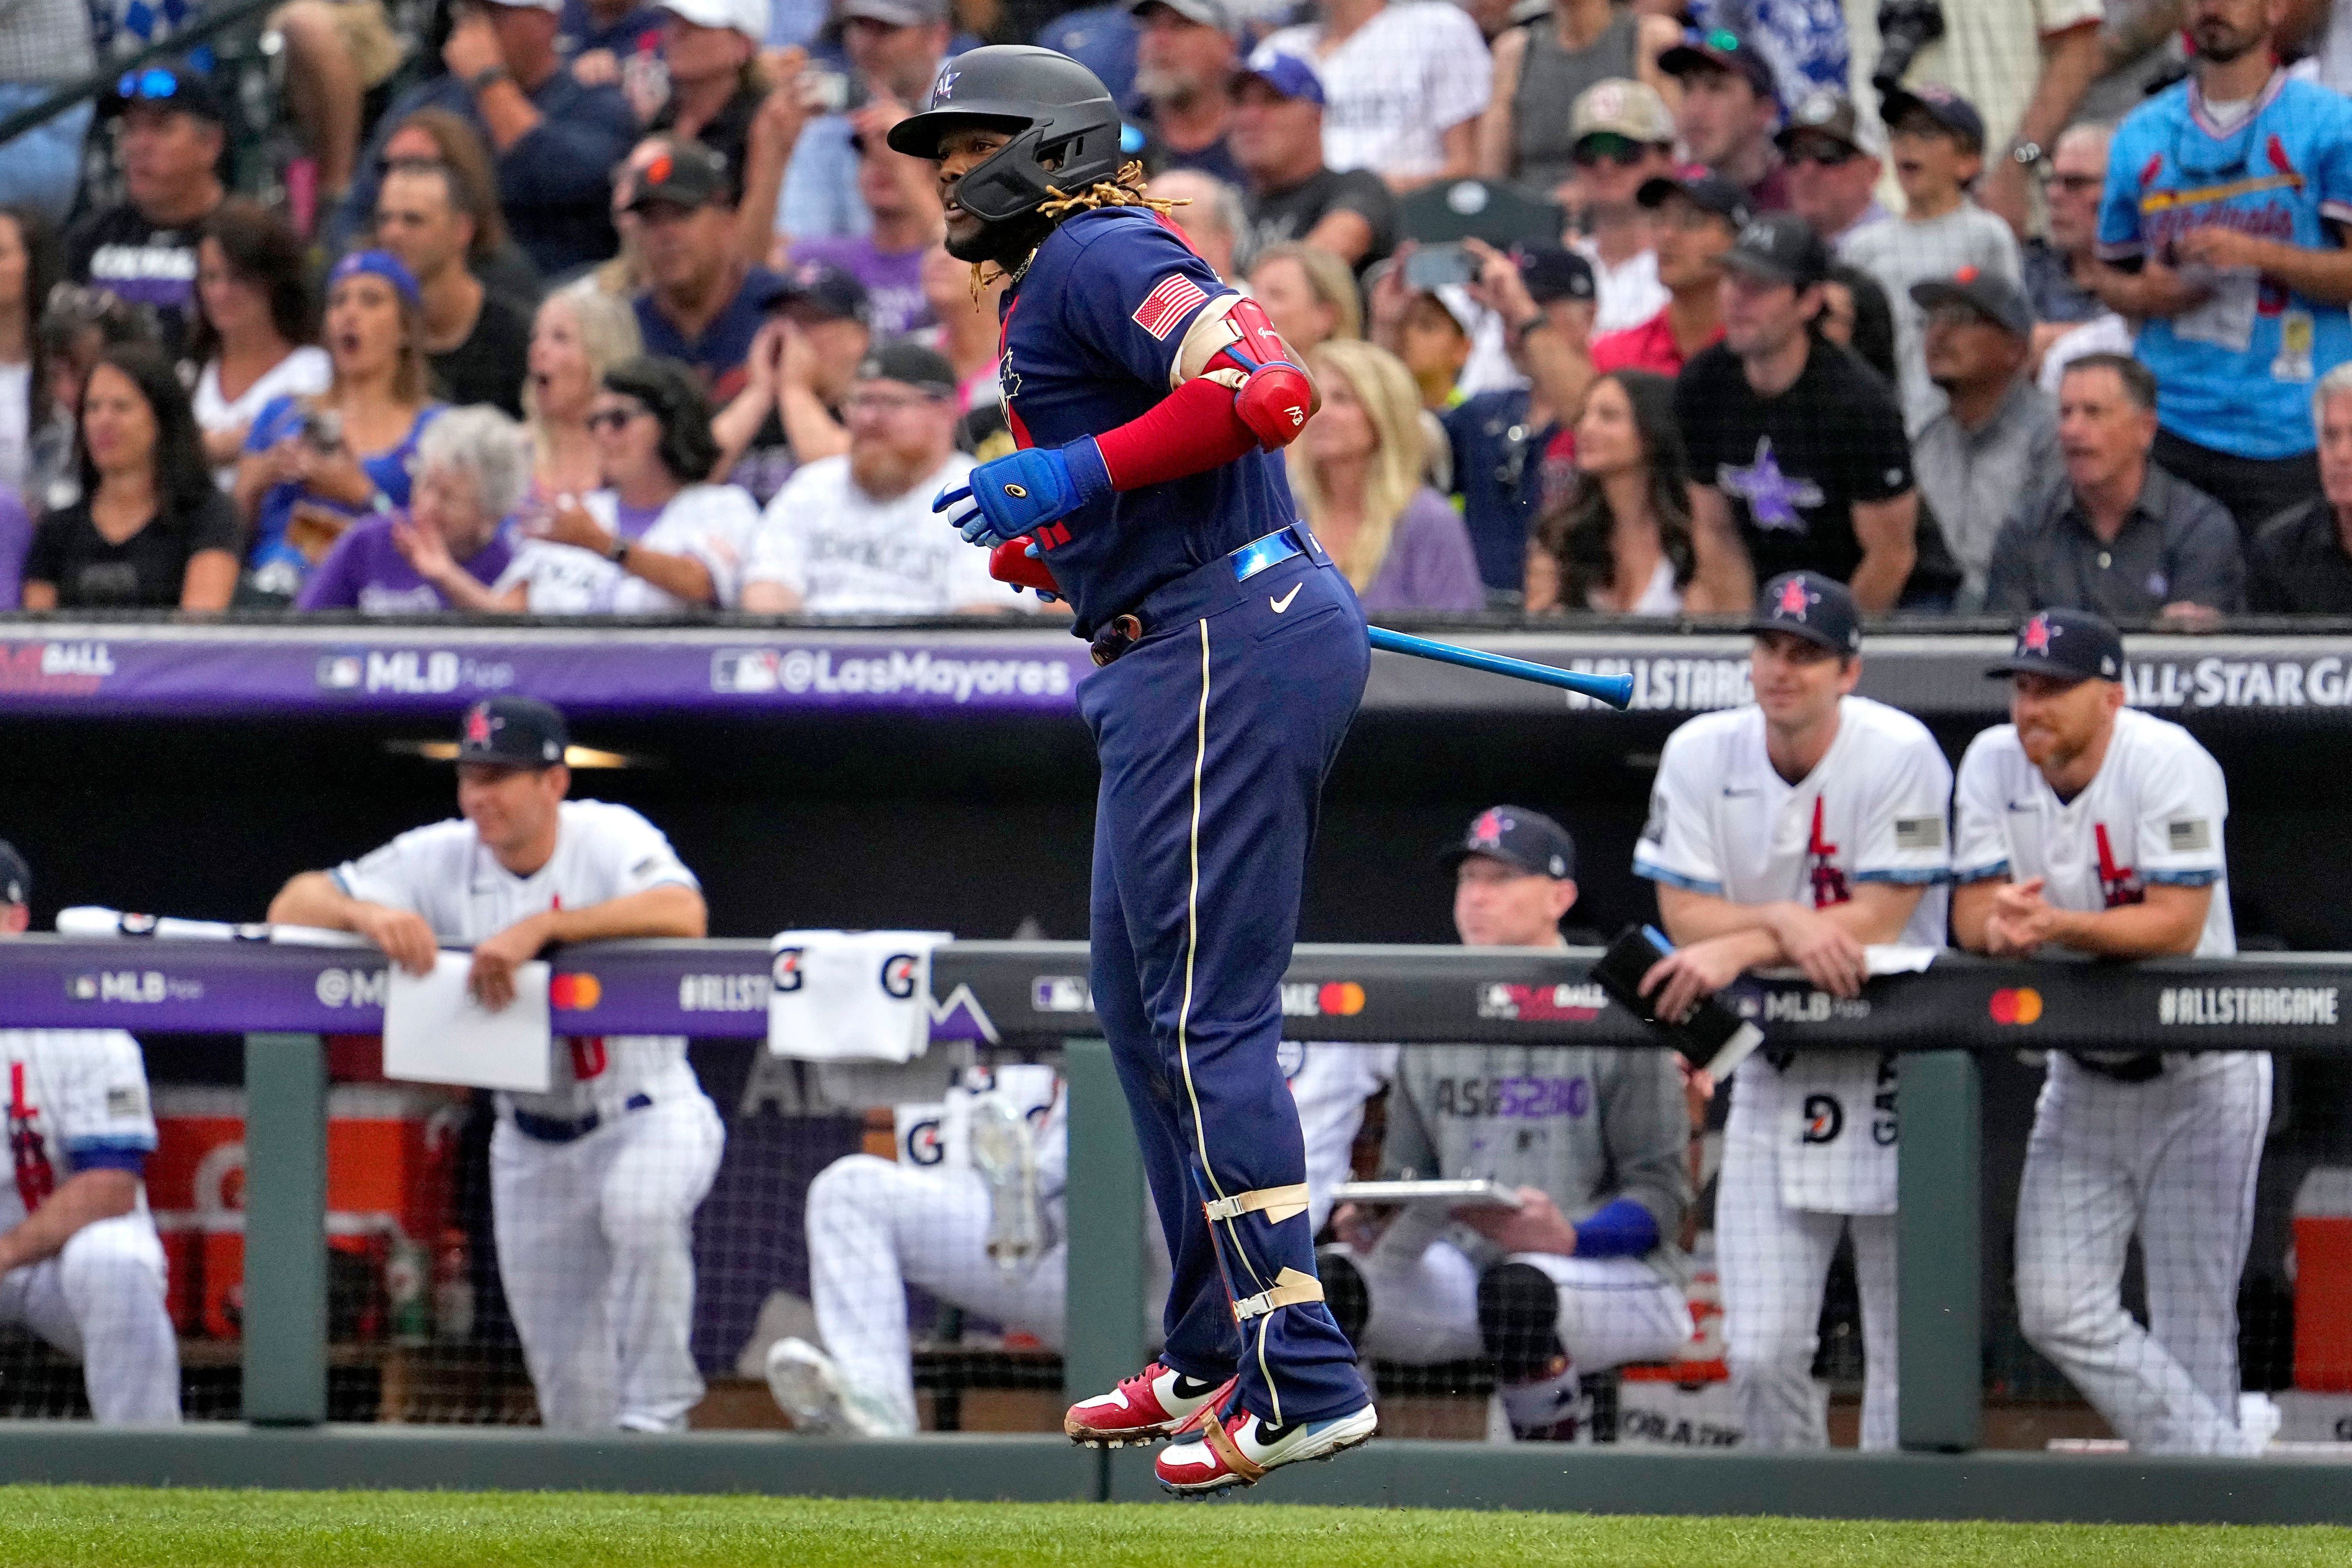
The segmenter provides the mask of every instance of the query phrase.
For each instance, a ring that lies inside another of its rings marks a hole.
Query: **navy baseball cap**
[[[223,126],[228,117],[224,99],[206,75],[184,68],[152,66],[123,73],[100,101],[102,113],[112,117],[142,106],[167,112],[183,113]]]
[[[1969,101],[1944,86],[1925,85],[1896,89],[1882,96],[1882,121],[1892,130],[1914,109],[1923,110],[1938,125],[1956,135],[1974,150],[1981,151],[1985,143],[1986,127],[1980,113]]]
[[[1461,840],[1450,846],[1441,854],[1441,864],[1451,872],[1471,855],[1488,857],[1515,867],[1528,874],[1571,880],[1577,872],[1576,845],[1569,833],[1549,816],[1521,807],[1506,805],[1489,807],[1473,819]]]
[[[1312,65],[1296,55],[1262,47],[1251,56],[1244,68],[1233,79],[1236,89],[1242,81],[1254,79],[1262,82],[1286,100],[1303,99],[1320,106],[1328,101],[1321,79]]]
[[[1924,310],[1932,310],[1941,304],[1957,303],[1966,306],[1990,322],[2020,338],[2031,337],[2035,320],[2033,310],[2020,284],[2003,274],[1985,272],[1972,266],[1963,268],[1948,278],[1926,280],[1910,286],[1910,297]]]
[[[1658,176],[1644,182],[1636,194],[1637,204],[1647,209],[1658,209],[1678,195],[1703,210],[1727,219],[1736,230],[1746,226],[1754,216],[1751,201],[1747,192],[1728,180],[1696,165],[1673,176]]]
[[[2062,607],[2039,611],[2020,627],[2011,657],[1987,670],[1988,677],[2003,678],[2021,673],[2040,675],[2072,682],[2095,679],[2120,682],[2124,670],[2124,648],[2119,632],[2107,621],[2092,611]]]
[[[1744,629],[1750,633],[1780,632],[1798,636],[1841,655],[1858,654],[1862,644],[1859,609],[1846,585],[1811,571],[1794,571],[1774,577],[1762,588],[1753,615]]]
[[[870,318],[869,294],[864,283],[845,268],[827,261],[805,260],[793,265],[783,277],[784,289],[770,300],[769,310],[791,308],[824,321],[852,320],[866,323]]]
[[[1746,79],[1759,98],[1779,101],[1773,68],[1754,42],[1728,27],[1686,28],[1682,41],[1660,53],[1657,67],[1667,75],[1678,77],[1708,70],[1721,70]]]
[[[1592,300],[1598,296],[1594,272],[1586,258],[1553,241],[1538,239],[1521,242],[1512,247],[1510,254],[1530,299],[1539,305],[1564,299]]]
[[[1785,284],[1801,290],[1827,279],[1832,264],[1829,250],[1808,222],[1792,213],[1775,212],[1759,215],[1742,227],[1732,248],[1719,259],[1723,267],[1773,284]]]
[[[19,852],[7,840],[0,839],[0,908],[29,903],[32,880],[28,866]]]
[[[467,709],[461,721],[456,761],[538,771],[563,762],[569,743],[568,727],[561,711],[545,701],[527,697],[503,696],[478,701]]]
[[[658,204],[691,210],[713,204],[730,204],[736,199],[725,155],[695,141],[678,139],[645,166],[626,210],[635,213]]]

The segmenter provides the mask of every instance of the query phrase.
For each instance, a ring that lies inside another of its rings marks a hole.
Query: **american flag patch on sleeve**
[[[1208,295],[1192,279],[1181,273],[1171,273],[1159,283],[1134,311],[1132,319],[1155,340],[1164,340],[1177,322],[1188,312],[1206,300]]]

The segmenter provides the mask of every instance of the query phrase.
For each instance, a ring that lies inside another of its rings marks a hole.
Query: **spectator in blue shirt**
[[[2315,381],[2352,356],[2352,101],[2315,83],[2286,78],[2271,51],[2266,0],[2201,0],[2192,12],[2193,74],[2128,114],[2112,140],[2097,237],[2103,267],[2090,281],[2112,310],[2140,323],[2134,352],[2158,380],[2156,464],[2226,507],[2244,533],[2318,488],[2308,401]]]
[[[625,156],[636,136],[635,120],[617,85],[583,83],[565,67],[555,47],[563,0],[491,1],[459,14],[442,53],[446,72],[410,91],[386,115],[326,237],[332,249],[365,230],[374,212],[384,138],[418,108],[437,107],[454,110],[482,134],[495,162],[500,202],[511,234],[544,276],[554,279],[612,256],[617,245],[609,213],[611,169]]]
[[[793,239],[863,234],[871,222],[857,191],[858,160],[853,138],[883,141],[892,124],[926,102],[950,45],[950,25],[948,0],[842,0],[835,14],[842,19],[843,44],[854,70],[845,112],[828,114],[811,122],[799,135],[786,170],[777,221],[778,232]]]
[[[681,362],[696,369],[715,405],[731,398],[745,384],[747,361],[771,306],[789,290],[785,280],[765,268],[747,264],[735,247],[736,211],[725,168],[716,154],[692,142],[672,142],[646,166],[629,209],[637,218],[636,243],[646,284],[635,305],[646,353]]]

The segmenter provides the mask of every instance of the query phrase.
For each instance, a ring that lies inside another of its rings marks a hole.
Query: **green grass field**
[[[767,1564],[823,1568],[837,1564],[1035,1564],[1190,1568],[1229,1563],[1308,1568],[1559,1563],[1583,1568],[1906,1568],[1909,1564],[2150,1568],[2340,1564],[2352,1560],[2352,1530],[2326,1528],[2137,1527],[1845,1523],[1761,1519],[1703,1520],[1270,1507],[955,1504],[592,1494],[306,1493],[0,1487],[0,1563],[140,1568],[165,1564],[578,1565]]]

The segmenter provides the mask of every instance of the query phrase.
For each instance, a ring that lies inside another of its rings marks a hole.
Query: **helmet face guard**
[[[1057,189],[1067,195],[1082,191],[1116,173],[1117,132],[1104,136],[1114,156],[1113,167],[1096,169],[1101,159],[1087,156],[1096,135],[1066,136],[1050,142],[1051,124],[1033,126],[961,176],[954,189],[954,201],[968,213],[985,223],[1005,223],[1033,212]],[[1048,169],[1044,160],[1052,155],[1056,167]]]

